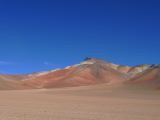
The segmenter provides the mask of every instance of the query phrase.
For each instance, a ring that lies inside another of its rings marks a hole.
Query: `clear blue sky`
[[[29,73],[35,71],[41,71],[50,69],[59,68],[77,63],[87,56],[94,57],[114,62],[118,64],[131,65],[146,63],[150,64],[154,63],[156,64],[160,63],[160,2],[156,0],[107,0],[39,0],[0,0],[0,73]]]

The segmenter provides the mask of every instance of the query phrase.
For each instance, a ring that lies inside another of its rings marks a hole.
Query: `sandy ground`
[[[160,120],[160,92],[142,91],[141,92],[137,91],[115,90],[107,89],[103,86],[98,86],[96,87],[89,87],[67,88],[62,89],[42,90],[34,90],[12,91],[0,91],[0,120]]]

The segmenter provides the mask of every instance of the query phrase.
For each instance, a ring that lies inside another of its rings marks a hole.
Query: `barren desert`
[[[0,0],[0,120],[160,120],[160,29],[160,0]]]
[[[66,67],[62,69],[48,71],[44,72],[40,72],[29,74],[10,75],[8,74],[0,74],[0,120],[159,120],[160,118],[160,89],[159,91],[160,84],[159,80],[160,76],[160,65],[140,65],[132,67],[118,65],[93,58],[87,58],[79,64],[74,65]]]
[[[96,85],[94,86],[87,86],[67,88],[49,89],[30,90],[26,90],[0,91],[0,119],[3,120],[160,120],[160,115],[159,113],[160,109],[160,91],[152,91],[134,90],[126,88],[111,88],[106,85]]]

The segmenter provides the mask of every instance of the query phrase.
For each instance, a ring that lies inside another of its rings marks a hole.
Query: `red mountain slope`
[[[115,84],[121,83],[126,80],[126,78],[125,74],[118,71],[110,67],[108,63],[95,59],[88,59],[86,60],[80,64],[68,67],[64,69],[51,72],[47,73],[43,75],[39,75],[35,77],[24,80],[24,83],[30,86],[36,87],[39,88],[46,88],[57,87],[76,86],[89,85],[102,83]]]
[[[153,88],[160,88],[160,66],[158,65],[140,65],[132,67],[114,64],[109,62],[105,62],[105,61],[92,58],[86,58],[84,61],[79,64],[73,65],[74,66],[69,66],[63,69],[54,70],[45,72],[42,72],[25,75],[4,75],[0,74],[0,89],[22,89],[41,88],[45,88],[66,87],[79,86],[90,85],[106,83],[106,85],[130,85],[143,87],[144,86],[149,86]]]

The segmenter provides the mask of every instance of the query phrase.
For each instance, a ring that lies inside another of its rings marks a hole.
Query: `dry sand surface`
[[[160,93],[155,91],[138,91],[134,90],[112,89],[108,88],[104,85],[100,85],[98,86],[87,87],[67,88],[55,89],[45,90],[47,89],[39,90],[32,90],[10,91],[0,91],[0,120],[160,120]]]

